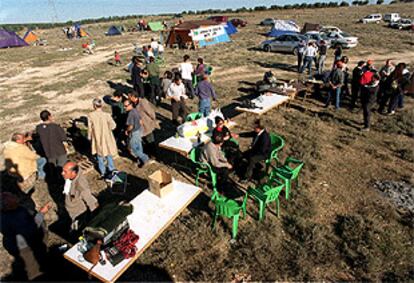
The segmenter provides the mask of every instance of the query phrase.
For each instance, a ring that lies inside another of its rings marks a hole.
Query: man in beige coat
[[[64,190],[63,193],[65,196],[65,207],[72,221],[72,225],[71,226],[72,230],[78,230],[78,219],[87,211],[88,207],[90,211],[94,211],[99,205],[97,200],[92,194],[87,180],[77,164],[73,162],[67,162],[64,166],[62,171],[62,175],[65,180]]]
[[[25,144],[25,138],[23,134],[19,133],[14,133],[11,140],[5,143],[4,154],[6,169],[9,175],[13,177],[17,178],[17,183],[19,187],[22,191],[26,193],[30,191],[33,187],[36,181],[37,177],[37,159],[40,157]]]
[[[129,94],[129,98],[133,104],[134,104],[140,115],[142,120],[142,136],[147,146],[151,148],[150,152],[154,153],[155,140],[154,136],[153,131],[160,128],[156,115],[155,111],[152,105],[148,100],[144,98],[140,98],[137,92],[134,91]]]
[[[91,142],[92,148],[92,154],[96,154],[98,162],[98,167],[102,178],[108,177],[112,171],[116,170],[114,165],[113,158],[115,156],[117,156],[118,152],[115,139],[112,131],[116,128],[116,124],[109,113],[103,112],[102,109],[103,103],[101,99],[95,98],[93,102],[94,111],[88,115],[88,137]],[[104,164],[106,160],[107,165]]]

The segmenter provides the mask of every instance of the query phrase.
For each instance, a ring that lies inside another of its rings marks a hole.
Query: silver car
[[[260,23],[260,25],[265,26],[270,26],[274,25],[275,21],[275,19],[271,18],[267,18],[263,20]]]
[[[307,38],[305,36],[298,34],[285,34],[275,38],[276,39],[267,40],[261,43],[259,47],[263,50],[267,52],[272,52],[270,51],[279,52],[283,52],[297,54],[299,42],[303,40],[305,42],[307,42]]]

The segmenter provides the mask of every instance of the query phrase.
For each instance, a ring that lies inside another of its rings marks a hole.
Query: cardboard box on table
[[[149,187],[150,192],[151,192],[161,198],[168,194],[169,193],[173,190],[173,179],[170,173],[167,172],[163,170],[157,170],[152,174],[148,177]]]

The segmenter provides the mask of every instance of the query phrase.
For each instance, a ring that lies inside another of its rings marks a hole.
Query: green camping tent
[[[149,22],[148,25],[151,31],[160,31],[164,30],[164,24],[163,26],[162,22],[158,21],[159,22]]]

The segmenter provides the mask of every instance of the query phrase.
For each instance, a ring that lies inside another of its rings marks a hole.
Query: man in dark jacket
[[[149,63],[146,68],[148,72],[149,79],[151,91],[150,101],[155,105],[157,105],[161,100],[161,93],[160,84],[161,86],[160,77],[160,72],[159,67],[155,62],[155,58],[151,56],[149,59]]]
[[[365,85],[361,87],[361,102],[363,110],[364,126],[364,128],[362,128],[362,131],[369,131],[370,129],[370,124],[371,108],[376,99],[377,94],[379,89],[379,82],[380,76],[379,78],[378,74],[374,74],[370,83]]]
[[[245,180],[240,181],[243,183],[249,182],[252,177],[254,169],[258,163],[265,160],[269,157],[271,150],[271,142],[269,134],[261,123],[260,120],[256,120],[254,124],[254,131],[253,140],[250,149],[244,153],[244,157],[248,160],[248,165],[245,176]]]
[[[134,57],[133,60],[134,64],[131,71],[131,84],[133,85],[133,89],[137,92],[139,93],[140,97],[144,97],[144,86],[142,80],[141,73],[142,75],[142,70],[140,65],[141,63],[140,59],[138,57]]]
[[[332,71],[329,79],[330,91],[328,92],[328,96],[326,101],[325,108],[327,108],[331,102],[331,98],[335,99],[335,108],[338,109],[340,108],[340,102],[341,88],[344,82],[344,75],[342,69],[343,65],[343,61],[337,61],[336,66]]]
[[[360,94],[361,89],[361,85],[360,82],[363,72],[363,67],[365,63],[364,61],[359,61],[357,65],[353,70],[352,72],[351,89],[352,97],[350,106],[351,110],[356,107],[356,103]]]
[[[36,127],[36,132],[39,136],[42,147],[45,155],[49,163],[61,168],[66,163],[67,159],[66,150],[64,144],[67,140],[66,134],[62,127],[57,124],[53,122],[52,116],[50,112],[45,110],[40,113],[40,117],[43,122]]]

